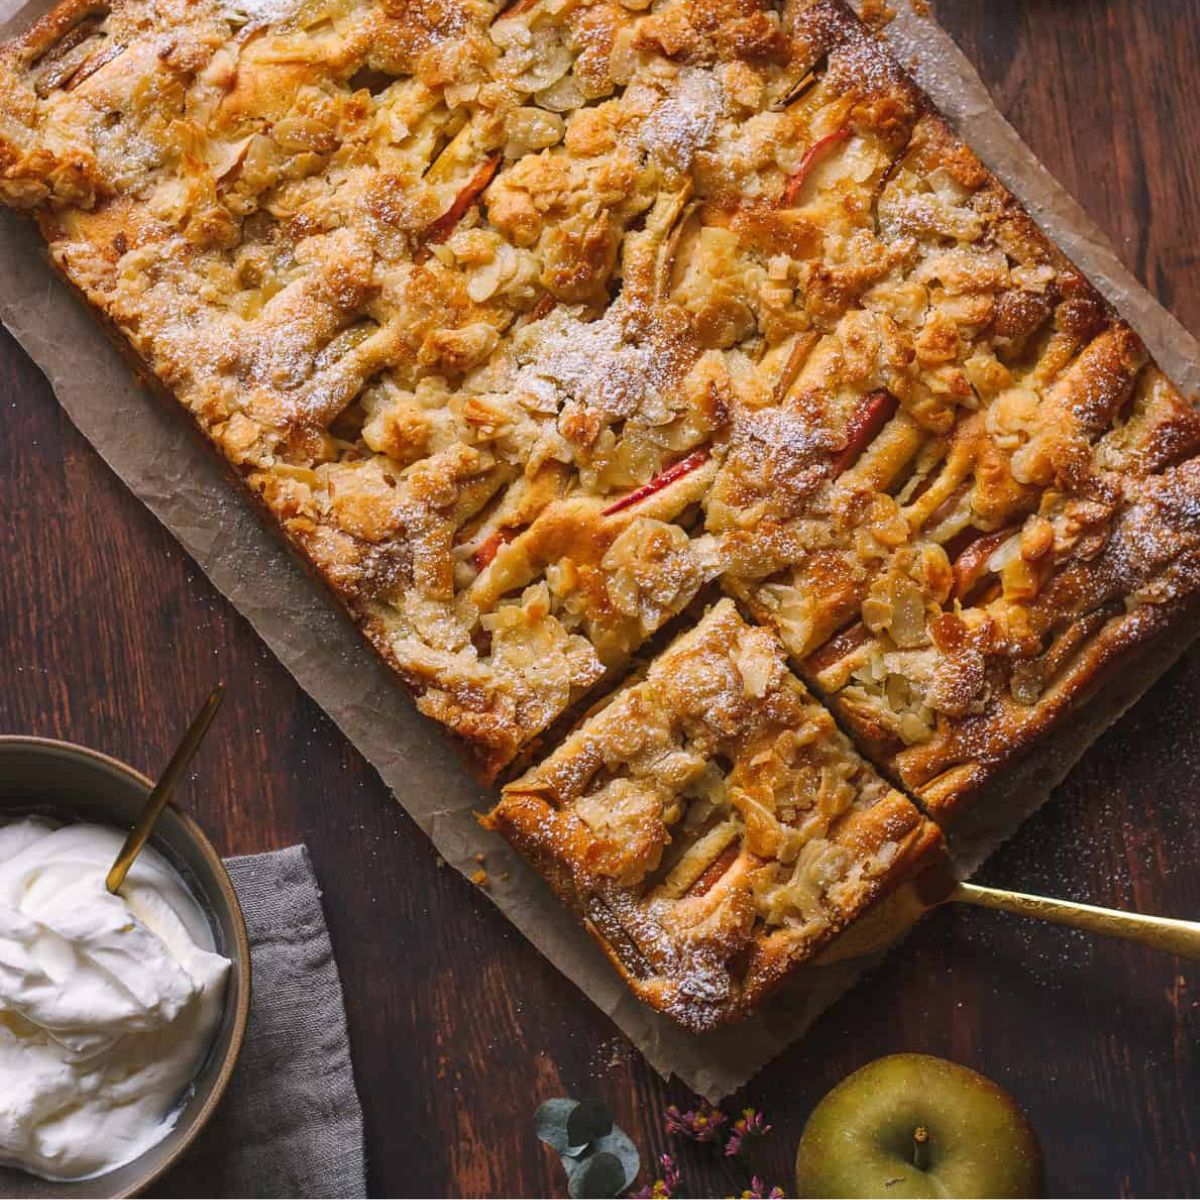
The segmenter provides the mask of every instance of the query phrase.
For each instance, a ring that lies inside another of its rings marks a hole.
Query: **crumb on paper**
[[[480,850],[473,855],[473,860],[480,865],[484,864],[486,860],[486,854]]]
[[[470,875],[470,882],[481,888],[489,887],[490,879],[487,871],[481,868]]]
[[[910,6],[915,15],[925,17],[932,15],[929,0],[910,0]]]

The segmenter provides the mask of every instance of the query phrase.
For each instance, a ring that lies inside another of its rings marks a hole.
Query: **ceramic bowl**
[[[250,1001],[250,955],[242,912],[224,864],[195,821],[170,804],[158,820],[151,844],[179,871],[209,917],[216,949],[234,963],[226,991],[224,1012],[212,1046],[167,1137],[132,1162],[91,1180],[52,1183],[13,1169],[0,1167],[0,1200],[19,1197],[113,1198],[138,1195],[171,1169],[200,1132],[217,1107],[232,1075],[244,1038]],[[153,782],[134,769],[99,752],[73,744],[34,737],[0,736],[0,822],[30,812],[127,828],[136,820]]]

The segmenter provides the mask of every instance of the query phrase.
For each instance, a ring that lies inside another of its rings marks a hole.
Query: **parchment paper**
[[[555,965],[604,1010],[661,1074],[673,1074],[714,1100],[736,1089],[799,1035],[880,956],[876,954],[803,971],[788,992],[752,1022],[698,1038],[635,1001],[597,948],[514,851],[477,827],[474,813],[490,806],[491,796],[470,778],[438,728],[418,715],[404,691],[323,591],[315,585],[264,525],[182,418],[135,385],[127,368],[85,310],[49,270],[31,225],[7,211],[0,215],[0,319],[48,377],[65,411],[118,475],[172,533],[369,761],[450,864],[469,876],[479,868],[475,853],[485,851],[491,899]],[[944,112],[1052,237],[1139,330],[1165,370],[1190,394],[1200,389],[1200,345],[1138,284],[1094,225],[1044,170],[993,105],[979,77],[945,32],[905,6],[887,32],[898,55]],[[0,37],[21,32],[53,0],[0,0]]]

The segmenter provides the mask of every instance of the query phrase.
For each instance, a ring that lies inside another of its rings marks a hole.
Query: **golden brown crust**
[[[1046,724],[971,779],[956,778],[952,770],[929,786],[924,804],[946,827],[947,838],[958,873],[971,874],[991,852],[1046,800],[1090,745],[1112,725],[1183,654],[1200,629],[1200,606],[1194,596],[1186,602],[1139,611],[1134,627],[1126,627],[1124,638],[1119,625],[1061,686],[1057,708],[1047,712]]]
[[[1200,413],[1160,374],[1137,337],[1111,310],[840,5],[817,0],[790,8],[825,55],[835,95],[854,97],[842,144],[853,148],[868,129],[882,148],[891,134],[898,148],[889,162],[868,157],[835,194],[864,244],[865,291],[832,293],[836,306],[816,311],[810,279],[806,300],[814,323],[773,359],[781,374],[769,401],[736,411],[729,449],[707,501],[708,529],[721,535],[725,585],[758,619],[777,628],[809,681],[825,696],[861,745],[944,822],[964,818],[1012,757],[1033,752],[1104,675],[1106,663],[1154,640],[1193,589],[1197,472],[1189,459],[1200,447]],[[800,209],[810,214],[822,201],[820,188]]]
[[[390,663],[419,694],[418,704],[468,743],[493,775],[692,599],[719,568],[697,522],[698,502],[715,467],[705,446],[727,420],[720,380],[701,359],[686,314],[660,297],[657,258],[686,197],[678,179],[630,147],[654,92],[564,121],[558,114],[616,89],[603,60],[615,10],[609,5],[568,6],[563,26],[532,30],[483,0],[385,9],[337,2],[297,9],[274,3],[272,20],[249,20],[238,4],[151,7],[129,0],[105,12],[66,7],[5,52],[0,78],[0,195],[36,212],[56,265],[216,445]],[[555,80],[574,100],[530,103]],[[601,313],[619,268],[623,301]]]

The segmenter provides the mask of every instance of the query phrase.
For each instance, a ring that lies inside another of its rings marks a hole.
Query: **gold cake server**
[[[926,909],[945,903],[961,903],[1041,920],[1109,937],[1119,938],[1184,957],[1200,961],[1200,922],[1122,911],[1065,900],[982,886],[957,880],[943,863],[925,869],[915,880],[915,894]]]
[[[1070,901],[960,882],[945,863],[935,863],[876,903],[835,937],[813,960],[816,965],[827,965],[876,953],[891,945],[925,913],[945,903],[960,903],[1037,919],[1109,937],[1119,938],[1195,960],[1200,960],[1200,922],[1121,911]]]

